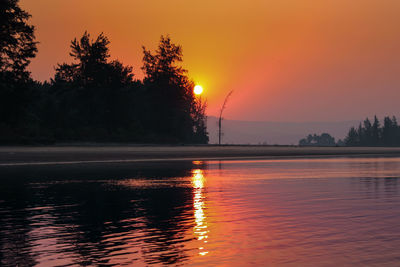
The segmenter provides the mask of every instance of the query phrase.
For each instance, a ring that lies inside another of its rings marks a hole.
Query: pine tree
[[[205,105],[200,103],[195,97],[193,92],[194,84],[187,76],[187,70],[183,69],[179,64],[183,61],[182,47],[171,42],[170,36],[162,36],[157,50],[153,53],[144,47],[143,48],[144,55],[142,68],[145,73],[144,85],[148,91],[150,104],[149,108],[146,112],[148,120],[147,126],[163,138],[168,142],[193,142],[208,143],[208,138],[205,123]]]
[[[14,135],[23,135],[28,132],[26,128],[28,124],[29,117],[33,117],[30,113],[29,106],[33,103],[32,89],[34,86],[27,68],[32,58],[35,57],[37,50],[37,44],[35,40],[34,30],[34,26],[28,24],[29,14],[20,8],[17,0],[1,0],[0,3],[0,139],[6,139],[10,138],[2,135],[9,131],[12,139]]]
[[[2,0],[0,4],[0,82],[4,83],[4,82],[8,83],[22,80],[25,81],[29,79],[29,73],[26,69],[29,64],[31,59],[36,56],[37,48],[37,42],[35,41],[34,26],[28,24],[28,19],[32,16],[20,8],[17,0]]]
[[[372,126],[371,141],[371,145],[376,146],[380,145],[381,133],[380,124],[375,114],[374,118],[374,122]]]
[[[344,141],[345,145],[348,146],[357,146],[359,143],[359,136],[357,130],[353,127],[351,127]]]

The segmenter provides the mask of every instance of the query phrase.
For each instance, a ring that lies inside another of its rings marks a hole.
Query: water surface
[[[87,165],[89,164],[46,166],[0,167],[0,266],[17,266],[130,265],[139,266],[162,265],[277,266],[350,266],[354,265],[383,266],[400,265],[400,201],[399,194],[400,158],[317,158],[311,159],[262,160],[256,161],[161,162]]]

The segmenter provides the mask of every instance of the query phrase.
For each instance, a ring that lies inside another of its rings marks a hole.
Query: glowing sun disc
[[[200,85],[196,85],[194,88],[194,93],[197,95],[201,95],[203,92],[203,87]]]

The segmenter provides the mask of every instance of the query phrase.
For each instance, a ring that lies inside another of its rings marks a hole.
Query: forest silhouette
[[[178,65],[183,61],[182,47],[173,43],[169,36],[162,36],[157,49],[152,52],[143,47],[143,69],[145,76],[143,80],[134,79],[133,68],[116,60],[110,60],[109,40],[103,33],[93,39],[86,31],[83,36],[72,41],[70,54],[74,63],[57,64],[54,77],[48,82],[39,82],[32,79],[27,67],[38,51],[34,33],[36,28],[28,23],[30,15],[19,7],[17,0],[7,0],[0,3],[1,38],[0,47],[0,143],[43,143],[87,141],[102,142],[178,143],[208,143],[205,110],[207,104],[193,94],[194,83],[188,78],[187,71]]]
[[[358,128],[352,127],[349,131],[344,141],[347,146],[400,146],[400,127],[395,116],[391,118],[387,116],[384,118],[384,122],[382,127],[377,117],[375,115],[373,124],[367,117],[364,122],[359,124]]]
[[[388,116],[384,117],[384,122],[382,126],[380,122],[376,116],[374,116],[374,120],[372,124],[368,117],[357,127],[351,127],[343,141],[340,138],[336,143],[334,137],[327,133],[323,133],[320,135],[314,134],[310,134],[305,138],[301,139],[299,142],[299,146],[350,146],[357,147],[355,146],[378,147],[378,146],[385,147],[400,147],[400,127],[395,116],[391,118]]]

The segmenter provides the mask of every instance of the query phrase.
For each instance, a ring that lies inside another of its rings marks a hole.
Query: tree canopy
[[[335,138],[330,135],[331,134],[325,133],[320,134],[322,135],[312,134],[314,135],[309,134],[306,138],[300,140],[299,142],[299,146],[334,146],[336,145]]]
[[[28,24],[29,14],[20,8],[17,0],[2,0],[0,3],[0,68],[1,78],[3,82],[8,82],[20,80],[25,80],[29,78],[29,74],[25,68],[29,65],[30,61],[35,55],[37,51],[37,42],[35,41],[34,26]]]
[[[362,125],[361,122],[357,128],[353,127],[350,129],[345,139],[345,144],[348,146],[400,146],[400,127],[397,123],[397,120],[395,116],[391,118],[386,116],[382,127],[377,117],[375,115],[373,125],[367,117],[364,121]]]
[[[70,48],[71,63],[62,63],[57,65],[54,77],[48,82],[40,83],[32,80],[26,68],[37,51],[33,27],[26,22],[30,16],[18,6],[18,1],[9,0],[0,2],[1,39],[0,44],[0,103],[1,118],[0,125],[0,143],[11,142],[59,142],[82,141],[160,143],[208,143],[205,112],[206,103],[193,95],[194,84],[187,75],[187,71],[180,66],[183,60],[182,47],[173,43],[169,36],[162,36],[158,48],[153,52],[143,48],[143,69],[145,76],[142,81],[134,79],[133,68],[117,60],[112,60],[109,47],[111,41],[102,33],[94,38],[87,32],[71,41]]]
[[[28,132],[27,128],[29,127],[25,120],[33,121],[35,118],[30,105],[35,97],[32,90],[36,85],[32,80],[27,69],[31,59],[36,55],[37,49],[34,32],[35,28],[27,22],[31,16],[19,7],[17,0],[2,0],[0,3],[0,140],[6,140],[15,139],[15,136],[21,136]]]
[[[205,112],[206,104],[196,98],[193,92],[194,84],[187,76],[187,70],[183,69],[179,64],[183,60],[181,46],[173,44],[169,36],[161,36],[160,42],[158,47],[154,53],[143,47],[143,70],[145,74],[144,85],[148,93],[148,102],[153,104],[146,108],[147,119],[146,124],[152,131],[161,135],[161,138],[171,141],[208,143],[208,139],[206,131],[205,118]]]

